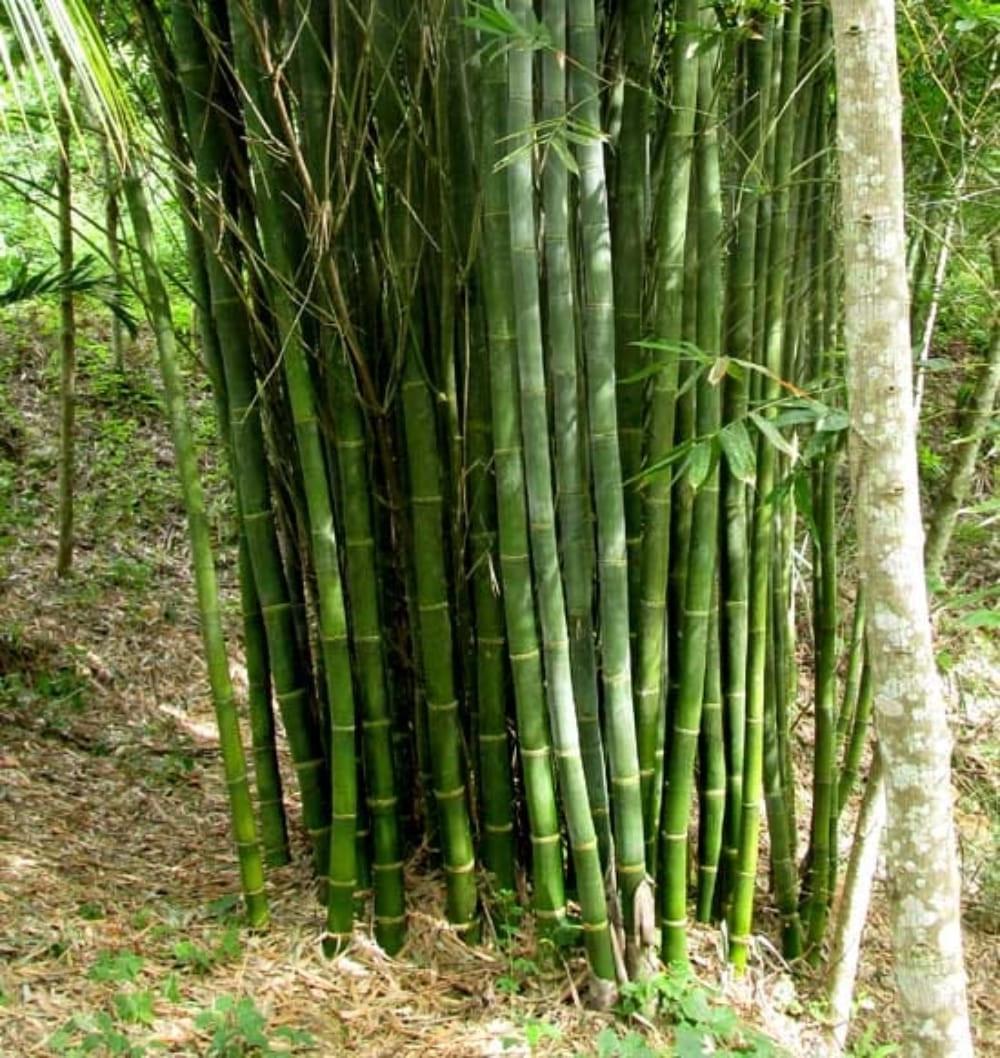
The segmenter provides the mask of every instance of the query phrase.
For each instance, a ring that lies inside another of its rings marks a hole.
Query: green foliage
[[[113,1005],[119,1021],[126,1023],[144,1025],[151,1025],[155,1019],[153,994],[146,990],[134,990],[117,993],[113,998]]]
[[[733,1010],[716,1002],[711,993],[686,968],[674,967],[649,979],[626,983],[621,989],[619,1007],[621,1013],[629,1015],[654,1011],[674,1025],[674,1054],[679,1058],[700,1058],[707,1054],[732,1058],[742,1055],[754,1058],[778,1058],[779,1053],[774,1044],[760,1033],[741,1022]],[[647,1052],[634,1050],[608,1051],[612,1055],[644,1057]]]
[[[657,1053],[650,1048],[645,1038],[638,1032],[631,1030],[620,1036],[613,1027],[605,1027],[598,1035],[596,1041],[597,1045],[596,1058],[657,1058]]]
[[[268,1031],[267,1018],[250,997],[235,998],[230,996],[222,996],[216,1000],[212,1008],[196,1015],[195,1026],[211,1035],[205,1058],[270,1058],[300,1052],[313,1047],[314,1038],[307,1032],[284,1026]]]
[[[182,997],[180,989],[180,981],[177,973],[172,972],[167,974],[162,983],[161,988],[161,993],[164,999],[172,1003],[179,1003]]]
[[[527,1046],[530,1054],[535,1054],[544,1040],[556,1041],[562,1038],[562,1031],[559,1027],[544,1019],[532,1018],[526,1018],[522,1024],[520,1036],[506,1036],[501,1039],[504,1050],[520,1046],[522,1042]]]
[[[135,981],[143,967],[145,961],[142,956],[130,951],[114,952],[105,951],[100,954],[95,962],[88,971],[87,976],[92,980],[103,982],[112,982],[119,983]]]
[[[234,925],[226,929],[216,945],[212,949],[187,939],[178,940],[171,949],[172,958],[182,968],[200,974],[207,974],[219,964],[233,960],[241,954],[242,950],[238,927]]]
[[[106,306],[121,322],[134,338],[138,328],[138,321],[108,275],[98,273],[96,259],[91,255],[85,255],[78,258],[68,271],[57,271],[54,264],[32,272],[26,260],[21,260],[7,282],[6,288],[0,289],[0,309],[28,301],[68,293],[93,297]]]
[[[91,1055],[100,1058],[144,1058],[148,1053],[146,1046],[131,1041],[127,1034],[117,1027],[112,1017],[107,1012],[99,1012],[92,1016],[78,1015],[71,1018],[48,1039],[48,1046],[52,1054],[64,1058],[84,1058]]]
[[[472,1],[469,6],[472,13],[464,21],[469,28],[476,30],[495,48],[504,48],[513,46],[539,49],[550,46],[548,34],[544,25],[531,15],[524,24],[510,12],[503,0],[493,0],[490,4]]]
[[[896,1043],[878,1043],[875,1039],[875,1026],[868,1026],[846,1053],[844,1058],[888,1058],[899,1053],[900,1049]]]
[[[539,968],[537,963],[531,959],[519,956],[513,956],[509,959],[507,972],[496,979],[496,988],[502,992],[514,995],[519,994],[524,986],[530,978],[537,976]]]

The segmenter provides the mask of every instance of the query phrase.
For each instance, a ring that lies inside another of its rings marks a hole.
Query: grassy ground
[[[331,964],[318,951],[322,912],[314,898],[301,834],[295,833],[296,861],[270,877],[274,925],[266,934],[248,936],[235,919],[237,884],[193,601],[183,516],[148,350],[140,343],[124,381],[109,366],[101,323],[89,322],[80,355],[78,545],[72,577],[55,580],[54,497],[58,374],[49,315],[39,312],[5,318],[0,363],[0,1053],[5,1057],[166,1054],[220,1058],[288,1053],[383,1055],[537,1054],[648,1058],[712,1031],[736,1053],[764,1055],[776,1039],[788,1054],[816,1055],[809,981],[797,995],[779,959],[762,944],[753,971],[739,984],[725,979],[717,932],[695,933],[694,962],[700,978],[721,990],[664,977],[658,983],[675,1028],[588,1013],[579,1007],[580,958],[536,944],[527,929],[491,926],[485,946],[459,944],[443,922],[440,878],[419,863],[410,864],[411,940],[397,959],[385,958],[360,929],[349,953]],[[977,1029],[984,1054],[999,1043],[989,977],[996,916],[997,742],[985,702],[996,690],[995,669],[986,664],[975,680],[962,676],[968,725],[960,728],[957,786],[970,884],[969,939]],[[866,941],[860,1023],[879,1038],[892,1038],[895,1019],[881,888]],[[204,466],[220,549],[228,620],[236,628],[233,554],[226,487],[209,453]],[[192,385],[196,422],[204,441],[213,437],[210,397]],[[954,671],[969,663],[956,642]],[[757,1028],[733,1021],[728,1006]]]

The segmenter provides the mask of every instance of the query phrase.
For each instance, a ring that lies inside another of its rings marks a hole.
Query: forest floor
[[[194,605],[184,520],[147,349],[124,382],[108,364],[103,336],[90,328],[81,345],[76,556],[71,577],[55,579],[56,364],[49,325],[41,313],[5,319],[0,349],[0,1057],[100,1055],[250,1056],[275,1054],[468,1056],[506,1053],[645,1058],[667,1053],[672,1031],[581,1009],[579,960],[541,953],[527,930],[473,947],[459,942],[443,922],[440,877],[415,862],[409,866],[411,939],[397,958],[386,958],[360,928],[351,950],[331,963],[320,952],[321,909],[315,898],[301,834],[293,864],[269,875],[272,927],[258,935],[239,929],[236,875]],[[984,648],[954,666],[963,689],[956,755],[956,790],[968,893],[966,931],[973,1013],[981,1055],[1000,1053],[996,986],[1000,725],[995,704],[1000,676]],[[760,943],[752,970],[740,983],[726,977],[718,932],[694,931],[693,966],[707,990],[792,1055],[817,1055],[815,982],[794,978],[768,944]],[[898,1036],[882,882],[875,893],[858,988],[857,1032],[884,1043]],[[225,539],[226,488],[210,457],[205,457],[212,516]],[[232,546],[220,568],[230,626],[237,624]],[[192,390],[199,433],[212,440],[209,396]],[[856,1058],[881,1053],[862,1042]]]

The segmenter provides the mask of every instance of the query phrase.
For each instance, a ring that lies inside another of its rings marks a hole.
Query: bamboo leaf
[[[751,412],[750,417],[762,435],[777,449],[791,458],[795,458],[795,450],[783,436],[773,421],[755,412]]]
[[[554,135],[549,142],[552,149],[568,171],[574,175],[579,177],[579,169],[577,163],[573,154],[568,147],[564,139],[559,135]]]
[[[756,477],[756,454],[743,421],[737,421],[727,425],[719,432],[719,443],[732,473],[739,480],[747,484],[754,485]]]
[[[783,427],[815,423],[827,410],[826,406],[816,401],[808,400],[792,400],[782,404],[773,420],[776,426]]]
[[[684,470],[688,483],[692,489],[697,490],[703,485],[711,471],[715,456],[715,446],[711,438],[703,438],[695,442],[687,458]]]
[[[824,432],[839,432],[847,429],[850,421],[847,412],[842,409],[836,408],[830,408],[825,411],[818,420],[816,426],[816,430]]]
[[[693,440],[688,440],[674,447],[666,456],[645,468],[637,475],[624,484],[630,484],[634,482],[642,481],[666,469],[685,457],[693,444]]]
[[[731,362],[728,356],[722,355],[716,359],[711,368],[708,375],[708,383],[715,386],[727,376],[729,368]]]
[[[784,379],[779,375],[762,365],[743,359],[733,358],[733,362],[748,370],[756,372],[768,378],[797,397],[808,398],[808,393],[793,383]]]

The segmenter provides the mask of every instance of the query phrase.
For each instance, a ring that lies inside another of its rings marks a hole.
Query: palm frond
[[[39,270],[32,271],[26,261],[21,263],[5,288],[0,291],[0,308],[67,292],[77,295],[92,297],[106,306],[120,321],[133,338],[137,332],[138,321],[110,276],[96,271],[96,258],[92,255],[86,255],[75,262],[71,269],[61,271],[53,264]]]
[[[138,127],[133,110],[100,31],[85,0],[0,0],[0,8],[6,13],[30,74],[41,89],[46,83],[54,83],[64,101],[68,99],[68,90],[60,69],[60,52],[68,59],[88,107],[103,128],[114,157],[123,167]],[[18,76],[24,76],[4,47],[0,61],[18,99]],[[50,112],[49,117],[55,123],[55,115]]]

